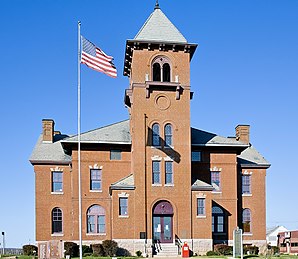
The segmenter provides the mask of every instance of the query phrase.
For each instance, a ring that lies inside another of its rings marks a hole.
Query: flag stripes
[[[81,63],[86,65],[91,68],[97,71],[102,72],[114,78],[117,77],[117,72],[116,68],[113,63],[113,57],[106,54],[99,48],[94,45],[93,43],[81,36],[81,43],[82,47],[81,58]]]

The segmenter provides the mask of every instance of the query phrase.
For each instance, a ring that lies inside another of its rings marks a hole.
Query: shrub
[[[215,256],[219,255],[217,252],[213,251],[209,251],[205,254],[208,256]]]
[[[87,256],[92,254],[92,249],[87,245],[82,245],[82,254],[83,256]]]
[[[220,255],[231,255],[233,251],[233,248],[232,247],[225,244],[219,244],[214,246],[214,251]]]
[[[65,257],[66,255],[70,255],[72,257],[78,257],[79,255],[79,247],[76,243],[72,242],[64,242]]]
[[[112,240],[104,240],[102,243],[103,251],[104,249],[105,256],[111,256],[111,257],[116,255],[118,247],[118,246],[117,242],[116,242]]]
[[[103,244],[92,244],[91,246],[93,253],[94,256],[105,256],[104,249],[102,245]]]
[[[256,246],[245,246],[243,249],[243,254],[245,254],[258,255],[259,251],[259,248]]]
[[[24,255],[30,256],[37,255],[38,253],[38,247],[34,245],[24,245],[23,247],[23,251]]]
[[[137,257],[141,257],[142,256],[142,252],[140,250],[136,251],[136,253]]]
[[[273,254],[276,255],[280,253],[280,250],[278,246],[272,246],[271,249],[273,250]]]
[[[131,254],[128,250],[124,248],[118,247],[117,250],[116,255],[118,256],[127,257],[131,256]]]

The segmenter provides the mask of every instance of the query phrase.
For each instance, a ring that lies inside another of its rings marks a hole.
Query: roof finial
[[[160,9],[159,5],[158,0],[156,0],[155,8],[153,9]]]

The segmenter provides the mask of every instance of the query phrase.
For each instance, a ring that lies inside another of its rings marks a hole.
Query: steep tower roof
[[[157,1],[154,10],[150,15],[137,34],[133,39],[127,40],[126,45],[125,57],[124,62],[124,70],[123,74],[130,77],[131,69],[131,65],[133,53],[134,50],[146,49],[151,50],[159,49],[161,51],[166,51],[170,50],[175,51],[182,51],[190,54],[190,61],[196,49],[197,44],[188,43],[186,39],[174,25],[161,10]]]
[[[135,37],[134,40],[143,41],[148,41],[152,42],[153,41],[162,42],[187,43],[187,40],[161,10],[157,4],[154,10],[148,18]]]

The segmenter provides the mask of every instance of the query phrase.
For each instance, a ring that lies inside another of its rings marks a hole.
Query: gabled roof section
[[[135,37],[134,40],[141,41],[171,42],[180,43],[187,43],[187,40],[185,38],[161,10],[157,4],[154,10],[148,18]]]
[[[215,188],[213,186],[203,181],[197,179],[192,186],[191,189],[195,191],[198,190],[204,191],[203,190],[207,191],[211,191]]]
[[[243,167],[261,167],[268,168],[270,167],[270,163],[251,145],[241,153],[238,157],[238,163]]]
[[[53,143],[46,143],[42,141],[43,136],[41,134],[33,150],[29,160],[32,164],[48,163],[48,164],[52,163],[67,164],[71,163],[71,156],[67,155],[64,150],[62,146],[61,141],[69,136],[65,135],[56,135],[55,134]]]
[[[115,183],[110,185],[111,190],[123,190],[127,189],[132,190],[130,189],[135,189],[134,181],[134,177],[133,174],[130,174],[130,175],[122,179]]]
[[[215,134],[197,129],[193,128],[191,128],[191,142],[193,146],[210,146],[231,147],[240,147],[245,148],[250,146],[240,141],[237,141],[236,138],[232,137],[225,137],[219,136]]]
[[[120,122],[90,131],[81,134],[81,143],[86,143],[117,144],[131,144],[131,138],[130,133],[129,120],[125,120]],[[78,136],[76,135],[74,136],[63,140],[63,143],[77,143],[78,141]]]

